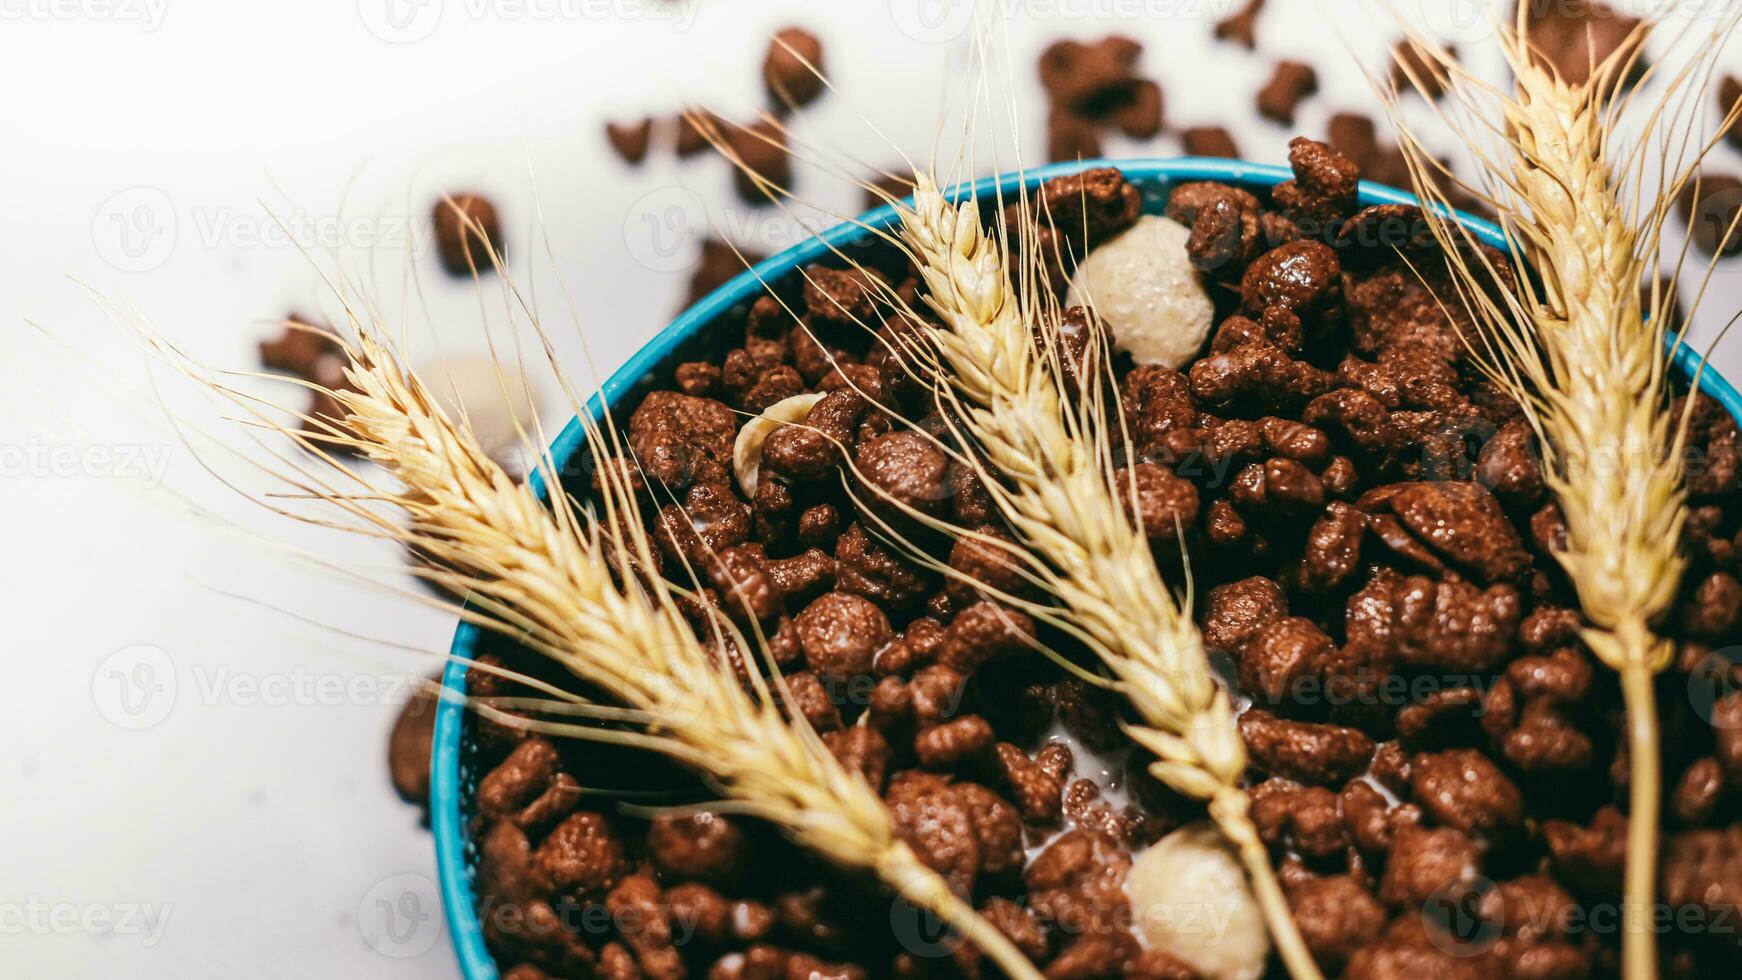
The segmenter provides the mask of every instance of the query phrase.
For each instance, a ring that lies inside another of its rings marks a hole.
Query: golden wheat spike
[[[786,720],[767,686],[754,676],[748,692],[728,658],[697,640],[663,578],[640,571],[653,566],[651,547],[623,473],[606,468],[602,518],[580,515],[557,487],[549,509],[488,457],[466,428],[440,408],[422,382],[368,335],[355,344],[349,378],[355,390],[332,393],[347,410],[345,441],[388,469],[405,487],[383,498],[411,516],[401,540],[459,570],[454,582],[468,589],[502,628],[633,710],[642,730],[591,734],[577,725],[558,726],[563,732],[626,742],[660,752],[703,773],[736,808],[776,824],[796,842],[840,865],[872,872],[912,904],[938,916],[1015,979],[1039,980],[1040,975],[1005,936],[980,916],[898,837],[889,813],[871,785],[842,765],[802,719]],[[589,425],[588,438],[594,451],[604,451],[608,437]],[[354,503],[327,498],[353,514]]]
[[[1150,772],[1182,794],[1207,802],[1211,815],[1241,856],[1277,948],[1294,978],[1318,978],[1320,974],[1297,929],[1250,817],[1248,797],[1241,786],[1247,758],[1226,691],[1216,683],[1189,608],[1163,581],[1145,534],[1122,504],[1129,490],[1105,463],[1109,424],[1102,400],[1086,397],[1074,406],[1030,330],[1037,304],[1020,299],[1002,245],[989,234],[973,198],[952,205],[928,174],[915,173],[914,206],[901,209],[902,239],[914,256],[941,328],[913,319],[934,345],[950,377],[937,395],[959,411],[968,435],[985,454],[994,478],[984,482],[1023,545],[1043,560],[1036,578],[1072,614],[1074,633],[1087,642],[1142,722],[1123,726],[1131,739],[1156,756]]]
[[[1650,110],[1646,133],[1630,151],[1615,139],[1613,125],[1631,98],[1626,83],[1638,64],[1650,22],[1596,65],[1583,85],[1568,82],[1527,41],[1525,4],[1513,24],[1495,23],[1495,38],[1516,80],[1511,93],[1499,92],[1468,75],[1442,48],[1417,36],[1414,40],[1449,83],[1454,107],[1472,118],[1498,111],[1501,149],[1476,154],[1487,201],[1495,208],[1513,260],[1529,265],[1537,279],[1522,278],[1519,297],[1494,297],[1492,264],[1480,255],[1469,232],[1430,209],[1430,224],[1451,261],[1463,300],[1483,330],[1470,348],[1482,370],[1517,399],[1544,445],[1544,475],[1566,521],[1566,547],[1555,554],[1574,586],[1588,626],[1582,637],[1597,658],[1620,675],[1627,717],[1630,792],[1624,904],[1624,975],[1632,980],[1655,977],[1658,959],[1650,913],[1655,897],[1661,784],[1654,677],[1673,656],[1674,644],[1651,626],[1673,603],[1686,564],[1679,549],[1687,512],[1680,457],[1688,416],[1677,420],[1669,408],[1668,295],[1642,300],[1638,283],[1657,264],[1663,220],[1693,169],[1666,147],[1657,161],[1667,173],[1652,184],[1645,177],[1653,126],[1670,134],[1689,123],[1676,99],[1694,98],[1710,71],[1698,67],[1737,23],[1733,14],[1700,44],[1700,57],[1668,80],[1668,93]],[[1449,205],[1433,176],[1433,157],[1407,126],[1399,126],[1418,195],[1440,209]]]

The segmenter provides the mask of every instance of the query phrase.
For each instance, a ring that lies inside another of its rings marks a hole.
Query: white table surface
[[[605,117],[673,111],[690,99],[740,115],[756,102],[762,38],[789,21],[818,31],[839,91],[801,113],[796,127],[818,157],[892,165],[896,146],[922,159],[934,143],[940,106],[965,66],[961,0],[886,0],[831,5],[711,0],[369,0],[271,4],[210,0],[0,0],[0,319],[6,332],[0,392],[0,585],[10,620],[0,706],[0,974],[23,977],[444,977],[455,973],[434,895],[431,841],[387,784],[383,744],[405,677],[429,672],[451,632],[453,617],[299,562],[286,545],[399,581],[393,548],[272,518],[202,466],[257,494],[271,485],[223,449],[250,445],[193,387],[146,361],[96,299],[124,304],[188,353],[221,368],[250,369],[268,321],[292,309],[332,311],[323,246],[337,240],[339,264],[395,318],[405,313],[418,351],[480,352],[486,323],[504,331],[501,296],[443,278],[428,253],[410,256],[418,286],[404,303],[405,236],[441,190],[477,186],[502,205],[515,273],[533,283],[566,371],[584,387],[591,377],[552,270],[565,279],[595,364],[609,370],[674,313],[705,220],[748,246],[769,251],[793,240],[801,223],[737,203],[721,160],[677,161],[658,151],[638,170],[614,159],[599,132]],[[1250,100],[1276,56],[1318,64],[1324,91],[1302,107],[1297,131],[1319,136],[1330,111],[1374,105],[1359,71],[1338,54],[1346,41],[1371,62],[1385,49],[1369,15],[1327,24],[1315,4],[1272,2],[1256,57],[1208,38],[1222,0],[1013,0],[1007,37],[1026,158],[1038,159],[1043,114],[1032,58],[1051,37],[1127,33],[1146,42],[1146,70],[1164,83],[1170,125],[1227,124],[1252,158],[1281,161],[1288,131],[1255,118]],[[802,169],[798,194],[830,209],[857,210],[858,190],[820,170]],[[1742,293],[1726,268],[1696,333],[1709,338]],[[1166,136],[1143,146],[1109,138],[1109,153],[1175,154]],[[1715,361],[1742,377],[1742,349],[1732,343]],[[244,379],[248,391],[283,396],[286,389]],[[180,440],[165,422],[173,414],[194,434]]]

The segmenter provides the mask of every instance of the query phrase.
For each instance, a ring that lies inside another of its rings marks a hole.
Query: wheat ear
[[[1605,664],[1620,673],[1627,717],[1630,772],[1629,830],[1626,857],[1624,964],[1628,978],[1656,976],[1656,951],[1648,913],[1655,896],[1660,783],[1657,720],[1653,679],[1673,655],[1673,644],[1648,626],[1672,603],[1686,564],[1679,551],[1686,512],[1679,462],[1672,453],[1661,333],[1646,324],[1637,295],[1642,269],[1636,226],[1624,212],[1611,179],[1600,112],[1602,86],[1569,87],[1525,51],[1510,119],[1517,141],[1516,173],[1533,206],[1524,239],[1535,270],[1544,278],[1541,300],[1521,326],[1519,347],[1540,353],[1518,358],[1538,397],[1529,403],[1552,451],[1546,475],[1567,523],[1567,546],[1557,556],[1574,584],[1591,627],[1583,632],[1586,643]],[[1613,64],[1596,75],[1614,79]]]
[[[1483,370],[1517,399],[1544,446],[1544,477],[1564,516],[1567,540],[1556,556],[1572,582],[1588,623],[1581,637],[1601,662],[1619,674],[1625,704],[1630,781],[1624,900],[1623,974],[1632,980],[1655,977],[1658,961],[1650,914],[1656,892],[1661,783],[1654,678],[1672,659],[1675,644],[1652,628],[1673,602],[1686,565],[1680,549],[1687,512],[1680,459],[1688,421],[1669,410],[1667,337],[1670,294],[1642,300],[1638,286],[1647,269],[1655,271],[1665,213],[1690,172],[1673,173],[1682,161],[1665,149],[1660,162],[1668,172],[1650,194],[1644,176],[1645,142],[1625,151],[1612,139],[1614,120],[1628,100],[1624,82],[1636,65],[1649,24],[1594,68],[1586,84],[1569,84],[1527,41],[1523,3],[1515,25],[1496,24],[1496,37],[1516,80],[1511,94],[1498,93],[1468,76],[1436,45],[1417,39],[1463,109],[1479,113],[1497,105],[1504,130],[1503,149],[1479,158],[1489,202],[1494,205],[1513,257],[1533,270],[1514,297],[1494,294],[1495,269],[1462,229],[1431,213],[1430,224],[1451,260],[1464,301],[1483,331],[1471,348]],[[1432,157],[1404,126],[1403,142],[1420,196],[1444,209],[1447,200],[1431,178]],[[1670,93],[1651,112],[1651,122],[1690,125],[1672,99],[1701,73],[1690,68],[1670,79]]]
[[[842,866],[873,872],[907,901],[938,916],[1015,979],[1038,980],[1041,976],[1004,935],[982,918],[897,836],[890,814],[872,787],[838,761],[808,725],[784,717],[768,684],[752,667],[742,679],[722,649],[739,638],[716,634],[712,649],[697,639],[664,580],[643,570],[654,567],[651,547],[623,472],[604,468],[603,517],[577,511],[557,487],[550,509],[511,479],[435,401],[421,381],[366,335],[355,345],[350,390],[333,393],[347,411],[342,439],[391,471],[405,488],[374,499],[401,507],[411,518],[403,540],[458,572],[458,580],[505,630],[628,708],[637,730],[612,732],[612,739],[660,752],[701,772],[740,811],[768,820],[802,846]],[[590,426],[588,439],[595,451],[604,451],[606,435]],[[570,734],[586,735],[586,726],[555,726]],[[333,500],[352,513],[357,504]]]
[[[1621,212],[1603,156],[1603,136],[1589,90],[1576,90],[1534,67],[1519,75],[1513,126],[1519,140],[1518,178],[1527,184],[1533,206],[1527,252],[1544,288],[1528,319],[1506,322],[1520,328],[1518,362],[1538,397],[1524,400],[1548,446],[1546,476],[1567,524],[1566,548],[1556,555],[1572,581],[1591,627],[1584,631],[1585,642],[1604,664],[1620,673],[1627,720],[1630,774],[1629,831],[1626,851],[1624,965],[1630,979],[1656,976],[1656,951],[1648,913],[1655,896],[1660,786],[1658,728],[1653,678],[1673,656],[1673,643],[1653,633],[1650,625],[1673,601],[1686,564],[1679,551],[1686,512],[1679,463],[1671,452],[1671,420],[1664,399],[1664,359],[1660,333],[1646,325],[1637,296],[1641,270],[1633,226]]]
[[[1000,480],[985,481],[1018,539],[1045,563],[1036,567],[1039,581],[1073,614],[1074,632],[1086,641],[1142,721],[1123,725],[1128,737],[1156,756],[1150,773],[1185,795],[1208,802],[1210,814],[1241,857],[1279,952],[1293,977],[1316,978],[1320,975],[1299,933],[1249,814],[1249,800],[1241,785],[1247,759],[1227,693],[1215,680],[1189,609],[1164,582],[1142,530],[1121,504],[1130,491],[1103,462],[1106,424],[1098,399],[1085,398],[1079,411],[1066,396],[1048,359],[1036,346],[1025,304],[1019,300],[1002,245],[988,234],[973,198],[953,205],[926,174],[916,174],[913,207],[901,209],[901,237],[914,255],[941,328],[916,319],[950,374],[946,398],[960,413],[965,428]]]

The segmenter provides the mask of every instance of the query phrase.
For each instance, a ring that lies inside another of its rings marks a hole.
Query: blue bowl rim
[[[462,811],[461,756],[466,670],[481,633],[475,625],[463,622],[457,628],[442,681],[445,695],[438,704],[433,742],[430,800],[440,891],[452,941],[463,976],[470,980],[494,980],[500,974],[485,944],[468,869],[466,819]],[[686,342],[733,308],[758,294],[766,282],[775,282],[799,267],[822,259],[867,233],[863,227],[890,228],[897,218],[893,206],[885,205],[828,229],[745,270],[681,314],[610,377],[587,405],[594,420]],[[1205,180],[1271,187],[1294,176],[1287,167],[1215,158],[1185,157],[1166,159],[1085,160],[985,178],[954,189],[951,193],[983,199],[1001,192],[1031,191],[1045,180],[1097,167],[1114,166],[1135,184]],[[1742,395],[1711,366],[1700,372],[1705,357],[1688,344],[1675,347],[1675,364],[1685,377],[1699,377],[1701,390],[1724,405],[1733,417],[1742,418]],[[562,467],[586,441],[579,418],[570,421],[551,444],[550,455]],[[1413,195],[1389,186],[1362,181],[1360,203],[1420,205]],[[1504,248],[1501,230],[1490,222],[1456,211],[1455,217],[1486,243]],[[530,486],[542,497],[546,491],[541,473],[534,473]]]

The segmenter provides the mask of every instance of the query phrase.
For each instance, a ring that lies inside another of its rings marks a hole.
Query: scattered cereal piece
[[[1742,101],[1742,80],[1733,75],[1725,75],[1717,87],[1717,95],[1719,112],[1726,115]],[[1734,146],[1742,148],[1742,117],[1730,124],[1725,131],[1725,138]]]
[[[1216,24],[1214,30],[1216,38],[1238,44],[1250,50],[1256,47],[1256,23],[1264,4],[1264,0],[1247,0],[1244,6],[1232,15]]]
[[[308,329],[315,326],[314,319],[293,312],[285,320],[285,327],[279,338],[269,341],[261,341],[258,346],[261,362],[268,369],[290,373],[311,380],[317,373],[317,366],[323,358],[342,357],[342,350],[338,343],[324,328]]]
[[[726,242],[711,237],[703,240],[699,259],[692,273],[685,305],[689,307],[749,267],[766,258],[763,254],[740,248],[736,250]]]
[[[1678,211],[1696,247],[1706,254],[1734,255],[1742,251],[1742,226],[1738,226],[1738,211],[1742,206],[1742,180],[1730,175],[1701,175],[1697,189],[1691,182],[1677,200]]]
[[[745,126],[729,125],[722,127],[720,134],[727,148],[734,157],[734,184],[740,199],[751,204],[765,204],[770,200],[761,185],[766,182],[780,189],[789,186],[792,181],[791,162],[783,136],[778,126],[771,121],[764,120]]]
[[[1405,40],[1395,45],[1392,54],[1393,62],[1390,76],[1392,84],[1401,92],[1418,91],[1429,100],[1438,100],[1444,93],[1445,80],[1436,60],[1415,41]],[[1452,56],[1456,57],[1455,49],[1447,49]]]
[[[721,118],[709,110],[691,107],[677,117],[676,155],[680,158],[687,158],[697,155],[710,147],[710,135],[718,136],[727,126]]]
[[[1092,43],[1065,40],[1053,43],[1041,55],[1039,66],[1040,77],[1052,103],[1084,114],[1097,115],[1107,112],[1126,100],[1129,86],[1137,80],[1135,68],[1142,51],[1141,44],[1129,38],[1110,36]]]
[[[763,63],[763,80],[768,93],[777,106],[800,106],[810,103],[824,91],[822,43],[813,33],[797,27],[787,27],[777,32],[772,39]]]
[[[351,390],[351,383],[344,373],[350,359],[327,327],[316,327],[311,318],[292,313],[285,321],[285,329],[278,339],[259,343],[259,351],[262,364],[270,369],[285,372],[333,391]],[[303,414],[315,419],[339,420],[346,414],[339,402],[325,391],[311,391]],[[302,427],[305,432],[329,434],[324,426],[306,421]],[[334,446],[334,451],[349,452],[348,447]]]
[[[621,158],[630,164],[639,164],[644,160],[649,148],[653,121],[649,118],[644,118],[636,122],[622,123],[613,121],[606,124],[606,133],[609,143]]]
[[[491,250],[500,254],[505,251],[496,208],[488,199],[474,192],[457,192],[438,200],[433,209],[434,230],[439,259],[445,270],[452,275],[462,277],[494,271]]]
[[[912,178],[896,172],[884,174],[880,173],[867,178],[867,182],[876,188],[896,198],[910,197],[913,192]],[[881,196],[870,189],[866,189],[864,199],[866,208],[881,207],[885,202]]]
[[[1569,84],[1581,85],[1588,81],[1592,67],[1624,47],[1638,45],[1641,39],[1636,32],[1642,21],[1597,0],[1569,3],[1530,0],[1527,5],[1526,39],[1548,64]],[[1628,79],[1636,81],[1645,68],[1642,60],[1634,65]]]
[[[1239,159],[1238,146],[1232,135],[1226,128],[1219,126],[1198,126],[1184,129],[1180,135],[1183,148],[1186,154],[1193,156]]]
[[[1141,44],[1127,37],[1111,36],[1089,43],[1066,39],[1051,44],[1041,55],[1038,68],[1041,82],[1048,95],[1047,158],[1055,163],[1101,156],[1099,127],[1110,124],[1134,139],[1151,139],[1163,129],[1163,96],[1159,84],[1136,75],[1136,64],[1142,53]]]
[[[1126,135],[1134,139],[1152,139],[1161,131],[1164,115],[1163,95],[1159,85],[1151,80],[1141,79],[1131,83],[1129,99],[1110,112],[1111,121]]]
[[[1317,92],[1318,84],[1316,73],[1312,67],[1300,62],[1284,60],[1278,63],[1271,78],[1257,95],[1256,104],[1258,111],[1267,118],[1285,125],[1293,125],[1296,107],[1304,100]]]
[[[437,698],[433,687],[424,684],[418,688],[405,703],[395,721],[389,739],[388,756],[390,776],[395,789],[406,802],[427,805],[430,776],[430,766]]]
[[[1102,151],[1099,136],[1092,121],[1065,108],[1055,106],[1049,113],[1047,124],[1047,158],[1049,162],[1064,162],[1101,157]]]

